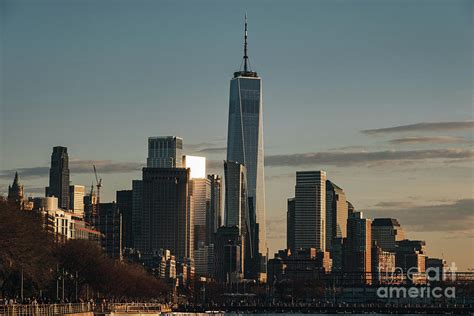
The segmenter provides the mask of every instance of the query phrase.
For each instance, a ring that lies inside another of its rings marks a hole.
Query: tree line
[[[52,234],[47,232],[44,228],[42,216],[34,212],[19,210],[17,205],[0,200],[0,297],[4,299],[15,298],[18,302],[22,297],[51,302],[60,300],[71,301],[101,298],[122,300],[135,300],[164,299],[168,289],[165,283],[151,275],[141,265],[117,261],[107,257],[100,247],[96,243],[86,240],[69,240],[63,243],[56,243]]]

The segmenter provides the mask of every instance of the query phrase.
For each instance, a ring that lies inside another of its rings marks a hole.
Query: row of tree
[[[27,298],[45,299],[52,302],[61,299],[72,301],[77,299],[104,298],[124,300],[144,300],[164,298],[168,287],[160,280],[152,276],[140,265],[116,261],[107,257],[97,244],[86,240],[71,240],[61,244],[55,243],[53,236],[44,229],[42,217],[34,212],[20,211],[16,205],[0,200],[0,297],[5,299],[14,298]]]

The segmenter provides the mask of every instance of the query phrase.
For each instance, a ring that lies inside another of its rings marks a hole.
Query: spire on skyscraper
[[[248,28],[247,17],[247,13],[245,13],[244,26],[244,53],[243,60],[241,64],[240,71],[234,73],[234,77],[242,76],[249,77],[257,77],[257,73],[251,70],[251,68],[248,55]],[[243,65],[243,71],[242,68],[242,63]]]
[[[247,13],[245,13],[245,23],[244,40],[244,72],[247,72],[248,70],[248,63],[247,46],[248,45],[247,42],[248,35],[247,30]]]

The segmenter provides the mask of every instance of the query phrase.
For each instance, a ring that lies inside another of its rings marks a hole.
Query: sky
[[[250,64],[263,80],[267,237],[271,254],[286,247],[286,199],[294,196],[295,172],[301,170],[326,170],[329,179],[343,188],[349,200],[368,217],[393,217],[399,220],[409,239],[426,239],[429,256],[442,257],[466,271],[474,266],[474,237],[473,2],[457,0],[373,1],[184,1],[0,0],[0,194],[5,194],[17,169],[28,196],[44,195],[52,146],[68,146],[72,183],[90,186],[94,180],[92,164],[96,164],[103,182],[102,200],[114,201],[116,190],[131,188],[131,180],[140,178],[140,169],[146,163],[148,137],[170,135],[183,136],[186,153],[203,156],[208,159],[208,172],[221,173],[226,146],[229,84],[233,72],[239,69],[243,53],[243,17],[248,14]]]

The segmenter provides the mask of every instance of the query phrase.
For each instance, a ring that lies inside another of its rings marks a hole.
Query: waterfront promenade
[[[474,311],[474,306],[454,304],[427,305],[363,304],[277,304],[245,305],[214,306],[198,305],[176,306],[172,310],[168,305],[153,303],[119,303],[105,304],[82,303],[78,304],[5,305],[0,307],[0,315],[11,316],[54,316],[59,315],[82,316],[108,316],[125,315],[134,316],[145,315],[182,314],[193,315],[205,313],[217,315],[232,314],[328,314],[392,314],[463,315],[472,315]]]
[[[29,315],[36,316],[48,316],[65,315],[78,316],[123,315],[158,315],[162,313],[167,313],[171,312],[171,308],[164,304],[152,303],[106,303],[102,304],[86,303],[73,303],[69,304],[17,304],[0,306],[0,316],[25,316]]]

